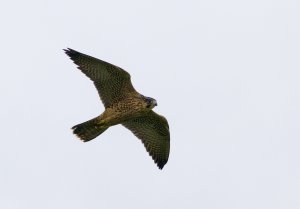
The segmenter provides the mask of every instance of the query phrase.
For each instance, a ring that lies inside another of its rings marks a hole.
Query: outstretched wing
[[[125,122],[121,124],[129,129],[136,136],[142,141],[146,149],[153,159],[159,168],[162,169],[168,160],[170,147],[170,136],[168,123],[166,119],[162,116],[158,115],[158,114],[151,110],[147,115],[140,117],[135,118]]]
[[[119,67],[106,62],[87,55],[83,54],[72,49],[68,48],[69,49],[64,49],[65,53],[69,56],[82,72],[93,81],[98,91],[100,97],[105,107],[109,107],[113,104],[133,94],[137,94],[137,93],[132,85],[129,73]]]

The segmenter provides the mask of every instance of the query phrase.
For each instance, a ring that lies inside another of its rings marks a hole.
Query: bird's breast
[[[107,125],[116,125],[124,122],[133,118],[141,116],[149,111],[145,104],[142,100],[134,99],[126,99],[128,100],[121,101],[115,104],[111,107],[107,108],[104,112],[100,117],[102,122],[103,123]]]

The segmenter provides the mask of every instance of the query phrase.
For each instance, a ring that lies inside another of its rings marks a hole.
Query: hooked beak
[[[157,106],[157,101],[155,99],[154,104],[154,106]]]

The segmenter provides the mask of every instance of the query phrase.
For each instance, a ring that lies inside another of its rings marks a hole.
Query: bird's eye
[[[149,108],[151,106],[152,100],[151,98],[147,97],[146,98],[147,108]]]

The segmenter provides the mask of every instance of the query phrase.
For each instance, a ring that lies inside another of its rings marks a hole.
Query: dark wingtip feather
[[[163,161],[157,161],[156,163],[159,169],[162,170],[164,166],[167,162]]]
[[[165,165],[157,165],[160,170],[162,170],[164,166]]]
[[[68,49],[63,49],[66,54],[70,57],[72,58],[73,57],[80,54],[80,53],[75,50],[74,50],[70,48],[66,48]]]

